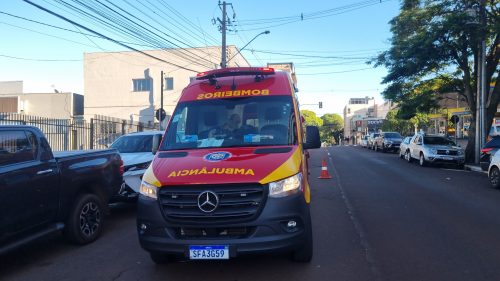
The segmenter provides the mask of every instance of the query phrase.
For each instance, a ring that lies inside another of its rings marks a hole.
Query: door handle
[[[53,169],[48,169],[46,170],[39,171],[38,170],[37,175],[42,175],[50,173],[54,172],[53,171]]]

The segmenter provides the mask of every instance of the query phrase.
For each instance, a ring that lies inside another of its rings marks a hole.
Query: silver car
[[[440,163],[455,164],[460,168],[464,168],[465,158],[465,154],[463,149],[455,144],[455,142],[445,136],[435,135],[417,134],[410,140],[410,144],[406,150],[407,155],[405,156],[409,162],[416,158],[419,162],[420,166],[425,166],[429,164]]]
[[[405,137],[401,143],[400,146],[399,150],[399,154],[400,158],[405,158],[407,154],[405,153],[409,146],[410,142],[412,138],[413,137]],[[408,160],[406,158],[404,159]]]

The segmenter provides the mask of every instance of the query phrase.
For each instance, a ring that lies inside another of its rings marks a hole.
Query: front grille
[[[216,239],[218,238],[223,239],[238,239],[245,238],[251,235],[255,231],[255,227],[241,227],[219,228],[212,228],[208,227],[204,228],[190,228],[181,227],[173,229],[177,239],[207,239],[205,238]]]
[[[437,154],[440,155],[457,155],[457,151],[455,150],[448,150],[448,152],[447,154],[447,150],[437,150]]]
[[[227,185],[204,185],[182,186],[167,186],[159,189],[159,201],[164,216],[169,220],[174,222],[191,223],[232,223],[255,218],[263,207],[267,193],[266,185],[254,184],[231,184]],[[205,191],[210,191],[215,193],[219,199],[219,206],[212,212],[208,213],[202,212],[198,206],[198,196]]]

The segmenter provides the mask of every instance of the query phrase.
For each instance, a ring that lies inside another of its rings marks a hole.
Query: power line
[[[68,62],[83,61],[80,59],[36,59],[32,58],[18,57],[6,55],[0,54],[0,57],[4,57],[12,59],[23,60],[31,61],[56,62]]]
[[[391,1],[393,0],[369,0],[335,8],[321,11],[315,12],[308,14],[301,13],[300,15],[286,17],[266,19],[254,20],[252,21],[262,21],[260,22],[250,22],[253,20],[246,20],[249,22],[242,25],[244,26],[259,25],[262,27],[243,29],[239,31],[247,31],[267,29],[281,26],[289,24],[303,21],[316,19],[338,15],[350,12],[371,6],[383,3],[384,2]],[[269,24],[277,23],[273,25],[269,25]],[[263,25],[268,25],[266,26],[261,26]]]
[[[297,73],[297,75],[320,75],[333,74],[337,74],[353,72],[362,71],[370,69],[374,69],[370,67],[371,68],[364,68],[356,69],[341,71],[330,72],[314,73]]]
[[[132,37],[148,43],[161,50],[172,54],[182,59],[209,69],[213,67],[213,62],[207,60],[176,44],[159,34],[160,33],[169,36],[158,29],[154,28],[158,33],[145,27],[137,22],[141,22],[147,25],[151,25],[143,20],[138,18],[120,7],[110,2],[110,4],[123,12],[121,13],[100,1],[82,3],[82,1],[75,0],[79,5],[93,13],[92,15],[83,10],[64,1],[60,0],[58,2],[90,18],[95,22],[96,20],[104,25],[128,35]],[[140,9],[127,2],[130,5],[135,9],[143,13]],[[174,46],[180,48],[174,51],[171,46]],[[134,21],[125,15],[128,15],[135,19]],[[102,18],[96,18],[93,14],[100,16]],[[205,59],[209,65],[202,63]],[[162,42],[168,42],[167,46]],[[103,6],[105,10],[101,9]]]
[[[337,59],[346,60],[354,60],[369,59],[372,57],[352,57],[332,56],[328,56],[308,55],[294,54],[278,52],[268,51],[257,50],[253,50],[254,52],[270,54],[279,55],[284,55],[293,57],[297,57],[316,58]]]
[[[157,57],[144,52],[113,39],[100,33],[75,22],[67,18],[52,11],[32,2],[29,0],[22,0],[25,2],[59,18],[79,27],[86,30],[87,31],[95,34],[105,39],[120,45],[131,50],[138,52],[144,55],[159,61],[190,71],[195,72],[199,72],[197,71],[192,69],[186,68],[176,64],[169,62]]]

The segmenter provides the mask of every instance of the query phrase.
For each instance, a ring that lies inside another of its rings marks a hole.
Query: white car
[[[124,167],[123,182],[118,194],[114,196],[113,201],[132,201],[136,199],[139,193],[139,190],[143,175],[153,159],[164,132],[162,131],[149,131],[145,132],[141,132],[124,135],[115,140],[110,147],[117,149],[124,163]]]
[[[444,136],[437,135],[417,134],[411,140],[405,152],[406,153],[405,158],[409,162],[416,158],[419,162],[420,166],[425,166],[429,164],[440,163],[455,164],[458,168],[463,169],[465,161],[465,155],[464,150],[460,147],[452,140]]]
[[[493,188],[500,188],[500,153],[497,151],[493,156],[490,163],[488,171],[488,175],[490,183],[491,184]]]

